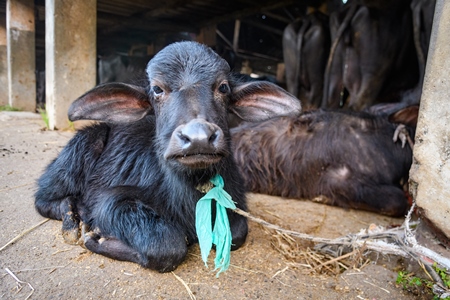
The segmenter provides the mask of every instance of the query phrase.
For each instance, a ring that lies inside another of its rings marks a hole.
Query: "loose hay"
[[[334,239],[316,237],[306,234],[284,229],[236,208],[234,211],[263,226],[274,231],[272,245],[276,250],[292,261],[288,265],[306,269],[311,272],[320,274],[324,273],[336,275],[347,269],[352,268],[360,269],[371,262],[367,255],[374,252],[386,255],[394,255],[411,258],[418,263],[434,282],[434,290],[438,290],[445,294],[449,292],[432,266],[436,264],[450,271],[450,259],[442,256],[432,250],[418,244],[412,227],[418,226],[418,222],[411,223],[411,216],[415,206],[415,202],[408,213],[402,226],[389,229],[373,224],[357,233]],[[316,244],[313,249],[302,249],[293,237]]]

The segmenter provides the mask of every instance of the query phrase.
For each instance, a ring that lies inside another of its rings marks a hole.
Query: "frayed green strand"
[[[223,189],[224,185],[223,178],[219,175],[215,175],[210,181],[214,186],[197,202],[196,209],[196,230],[200,247],[202,259],[207,267],[207,260],[213,244],[216,245],[215,270],[219,269],[217,276],[222,272],[227,270],[230,264],[230,256],[232,241],[232,237],[226,208],[232,209],[236,208],[231,196]],[[214,229],[212,229],[211,214],[211,202],[213,198],[216,202],[216,217],[214,225]]]

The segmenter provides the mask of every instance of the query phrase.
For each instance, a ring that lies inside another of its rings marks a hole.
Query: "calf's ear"
[[[91,120],[104,121],[114,123],[126,123],[136,121],[142,118],[152,112],[152,108],[147,94],[144,88],[123,83],[108,83],[97,86],[74,101],[70,107],[68,113],[70,121],[83,120]]]
[[[298,115],[301,111],[301,105],[298,99],[280,87],[272,83],[264,81],[257,81],[240,84],[234,88],[232,93],[233,101],[229,109],[234,114],[244,121],[256,122],[266,120],[277,116]]]

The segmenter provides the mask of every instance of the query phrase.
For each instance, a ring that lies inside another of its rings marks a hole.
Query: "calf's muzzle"
[[[224,138],[224,133],[220,127],[201,118],[197,118],[192,120],[185,124],[178,126],[172,134],[168,148],[164,155],[165,159],[175,159],[182,164],[192,168],[205,168],[212,164],[222,160],[220,159],[226,155],[226,144]]]

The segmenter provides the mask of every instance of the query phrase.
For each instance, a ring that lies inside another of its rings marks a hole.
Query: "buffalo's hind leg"
[[[86,189],[85,183],[91,168],[95,168],[96,162],[103,150],[106,143],[109,127],[104,124],[100,124],[79,131],[68,143],[55,160],[50,163],[43,174],[38,181],[38,189],[35,194],[35,209],[44,217],[63,221],[62,228],[62,233],[66,242],[72,244],[77,244],[80,235],[79,230],[80,218],[78,214],[77,205],[83,194]]]
[[[129,186],[122,186],[101,190],[96,190],[90,199],[96,203],[92,210],[92,228],[99,233],[90,232],[84,235],[85,247],[91,251],[118,260],[135,262],[144,267],[156,270],[160,272],[166,272],[174,270],[184,259],[187,253],[187,238],[182,228],[160,216],[140,199],[144,193],[141,189]]]
[[[371,176],[365,175],[355,176],[351,175],[350,168],[345,166],[338,168],[330,168],[323,178],[319,187],[320,193],[330,199],[327,204],[348,208],[365,210],[393,217],[399,217],[404,216],[407,211],[408,203],[406,196],[402,188],[392,183],[380,182],[380,180],[374,180]]]
[[[75,206],[75,202],[69,200],[73,197],[68,197],[63,201],[62,201],[60,206],[65,207],[64,212],[62,220],[62,235],[66,243],[71,244],[78,244],[80,236],[80,218],[77,210]]]
[[[76,201],[74,197],[68,196],[59,201],[44,201],[37,199],[35,203],[35,207],[42,216],[58,220],[62,220],[62,235],[66,243],[71,244],[77,244],[79,240],[80,236],[79,226],[80,224],[80,219],[75,205]]]
[[[364,184],[354,186],[348,185],[335,190],[335,197],[336,201],[335,204],[339,206],[365,210],[393,217],[402,217],[406,214],[408,206],[408,201],[405,194],[401,188],[393,185],[372,183],[372,185],[368,184]]]
[[[366,204],[368,208],[362,207],[368,210],[385,215],[393,217],[403,217],[406,215],[408,207],[408,200],[402,188],[398,187],[394,185],[386,185],[380,184],[376,186],[365,186],[361,187],[360,193],[364,207]]]

